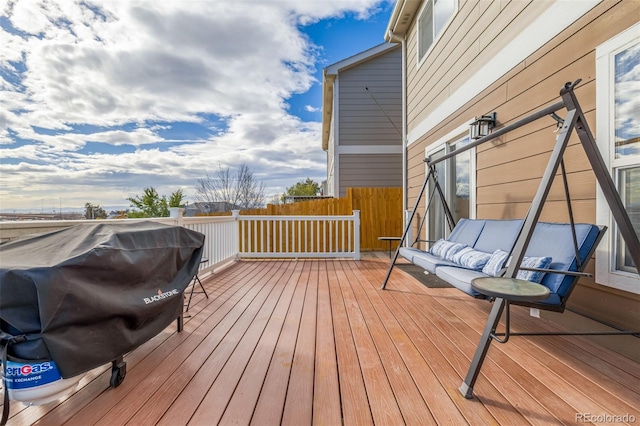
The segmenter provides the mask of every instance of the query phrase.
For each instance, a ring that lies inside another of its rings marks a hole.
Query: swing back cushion
[[[538,222],[525,253],[526,258],[523,264],[535,263],[542,268],[560,271],[581,271],[577,264],[586,264],[604,228],[589,224],[575,224],[577,245],[580,262],[576,261],[576,253],[570,224]],[[500,251],[509,252],[513,246],[519,234],[523,220],[483,220],[461,219],[447,239],[448,243],[441,246],[439,253],[444,251],[445,256],[449,255],[452,248],[459,247],[460,244],[473,248],[474,252],[493,254]],[[475,297],[483,297],[471,287],[471,279],[489,275],[485,266],[484,271],[460,263],[459,258],[464,256],[454,254],[448,258],[413,248],[401,248],[399,254],[448,282],[459,289]],[[525,271],[519,271],[520,275],[530,277],[532,281],[539,282],[550,289],[550,297],[539,304],[544,305],[560,307],[564,306],[566,298],[577,281],[577,277],[560,274]],[[457,253],[462,254],[464,249],[459,249]],[[449,246],[449,250],[442,249]]]
[[[599,240],[600,233],[602,229],[595,225],[587,224],[576,224],[575,227],[577,244],[580,261],[577,262],[570,223],[569,224],[539,222],[536,226],[535,230],[526,252],[526,256],[549,256],[552,260],[548,268],[560,271],[579,271],[578,263],[584,264],[589,261],[588,257],[592,252],[593,247]],[[551,293],[550,297],[540,303],[546,304],[559,305],[563,303],[577,280],[577,277],[559,274],[546,273],[540,283],[549,288]]]
[[[429,251],[411,247],[400,247],[399,254],[412,263],[422,268],[427,272],[435,274],[436,268],[440,266],[456,266],[456,263],[452,261],[431,252],[435,248],[436,254],[438,250],[435,243]],[[484,221],[461,219],[447,239],[450,242],[473,246],[480,234],[484,225]]]
[[[523,220],[482,220],[461,218],[443,244],[439,241],[432,245],[430,250],[426,251],[411,247],[401,247],[399,254],[410,262],[423,268],[427,272],[435,274],[437,268],[445,266],[456,267],[464,266],[473,269],[482,269],[485,263],[479,263],[479,268],[473,267],[473,261],[478,262],[479,251],[489,256],[497,249],[509,251],[516,239]],[[462,252],[462,246],[467,246],[473,248],[474,252],[465,256]],[[456,247],[461,251],[455,251]]]

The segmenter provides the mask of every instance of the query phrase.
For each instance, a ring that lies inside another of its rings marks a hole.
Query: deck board
[[[191,358],[185,364],[191,369],[188,383],[184,383],[184,390],[180,393],[162,418],[159,423],[166,425],[187,424],[201,404],[207,393],[227,362],[238,346],[246,333],[257,335],[259,324],[251,328],[263,305],[272,301],[269,297],[282,274],[281,268],[276,268],[275,273],[269,273],[267,280],[264,274],[260,278],[263,282],[256,286],[260,288],[254,298],[248,301],[246,306],[241,305],[233,308],[237,315],[225,317],[218,328],[207,337],[207,345],[198,348],[203,360],[191,367]],[[178,370],[172,376],[183,377],[183,372]],[[282,266],[282,261],[277,264]]]
[[[317,323],[326,325],[317,328],[316,335],[315,373],[314,382],[313,419],[313,424],[321,426],[328,425],[336,425],[341,423],[342,419],[340,399],[340,391],[333,319],[331,309],[331,297],[329,291],[328,272],[325,261],[319,267],[318,292]]]
[[[345,305],[350,326],[353,337],[366,391],[368,396],[369,404],[374,422],[381,424],[402,424],[403,418],[391,386],[386,376],[379,353],[376,348],[359,304],[350,285],[350,279],[354,279],[342,267],[340,262],[336,267],[336,272],[339,282],[343,283],[340,288]]]
[[[220,391],[229,393],[226,399],[221,393],[216,397],[216,390],[214,386],[208,393],[213,396],[211,403],[221,405],[227,401],[229,402],[220,420],[223,424],[234,421],[247,425],[251,419],[252,411],[246,409],[246,405],[255,406],[260,394],[262,384],[266,376],[270,361],[273,356],[274,349],[285,322],[286,314],[290,307],[297,286],[297,282],[301,273],[301,268],[296,271],[295,264],[290,264],[290,272],[286,274],[287,282],[278,304],[274,310],[264,331],[242,375],[229,382],[228,388]],[[232,374],[237,375],[238,371],[226,368]],[[209,417],[212,422],[215,418]],[[220,379],[215,384],[219,385]]]
[[[148,411],[154,407],[173,402],[173,397],[186,387],[188,380],[200,371],[202,360],[206,359],[237,318],[245,312],[246,307],[261,289],[259,279],[250,279],[245,288],[239,288],[227,298],[215,298],[215,295],[210,296],[211,304],[194,318],[184,324],[186,333],[176,333],[172,338],[172,346],[175,345],[175,350],[165,357],[159,355],[145,359],[145,366],[156,374],[136,374],[132,380],[129,372],[127,378],[114,394],[121,398],[117,405],[110,404],[107,398],[107,393],[104,393],[82,412],[80,416],[74,416],[69,423],[79,425],[90,424],[93,414],[96,410],[113,409],[110,413],[103,415],[104,422],[110,424],[122,424],[142,409]],[[264,273],[264,269],[254,270],[255,273]],[[120,390],[126,384],[130,387]],[[192,308],[189,312],[197,312]],[[177,370],[181,374],[174,374]]]
[[[381,357],[404,418],[406,424],[436,424],[436,417],[440,423],[459,424],[465,421],[451,400],[443,391],[439,394],[433,391],[442,389],[437,379],[432,375],[427,363],[417,351],[404,331],[399,325],[393,315],[379,299],[379,294],[372,289],[366,277],[362,276],[362,280],[358,280],[358,274],[362,275],[359,270],[355,268],[353,279],[360,284],[353,287]],[[411,375],[411,371],[415,371],[415,377]]]
[[[318,284],[318,262],[312,262],[309,273],[298,335],[294,355],[282,420],[283,424],[310,424],[312,420],[313,394],[313,389],[315,368],[317,300]]]
[[[343,415],[344,424],[372,424],[373,420],[363,379],[360,370],[356,346],[350,328],[345,304],[340,291],[341,282],[334,263],[327,262],[329,286],[334,324],[335,339]]]
[[[274,341],[273,337],[279,329],[279,323],[269,322],[272,314],[279,316],[288,307],[289,297],[292,293],[284,289],[292,290],[293,286],[286,286],[293,270],[292,264],[281,274],[274,275],[268,282],[275,283],[267,298],[264,302],[246,330],[232,354],[226,359],[225,364],[202,399],[197,409],[190,419],[188,424],[214,424],[219,422],[233,394],[242,375],[255,351],[260,347],[265,352],[269,352],[268,343]],[[259,377],[256,373],[253,378]],[[209,379],[203,379],[204,383]]]
[[[520,362],[528,357],[532,360],[525,365],[528,372],[535,377],[545,377],[544,385],[547,388],[537,394],[534,389],[527,389],[530,393],[540,395],[542,399],[549,398],[564,399],[571,407],[568,413],[569,418],[562,421],[575,421],[575,412],[589,412],[589,410],[627,412],[632,408],[615,398],[610,398],[611,394],[602,387],[589,380],[589,376],[578,373],[566,363],[560,362],[557,358],[546,352],[544,348],[549,346],[544,342],[549,338],[531,337],[526,338],[515,337],[508,343],[509,349],[504,370],[509,374],[511,370],[508,364]],[[527,310],[520,307],[513,307],[512,325],[519,331],[536,331],[535,327],[527,327],[524,320]],[[472,309],[467,312],[473,321],[482,321],[486,316],[483,311]],[[603,378],[608,381],[607,388],[618,388],[616,382]],[[602,366],[602,360],[592,358],[592,362]],[[455,309],[455,305],[448,304],[449,309]],[[542,401],[543,405],[550,407],[550,403]],[[591,372],[602,371],[599,367]],[[597,401],[590,395],[597,395]],[[504,355],[499,358],[504,360]]]
[[[430,411],[429,415],[424,417],[422,421],[425,425],[433,417],[438,423],[461,424],[470,419],[485,424],[491,424],[494,420],[486,409],[478,410],[473,404],[461,403],[466,401],[456,389],[447,389],[441,383],[454,383],[461,380],[438,350],[437,346],[430,342],[415,324],[410,314],[400,305],[395,301],[395,291],[378,292],[379,284],[383,278],[381,274],[372,274],[370,270],[360,269],[367,280],[361,283],[389,334],[393,340]]]
[[[105,425],[318,424],[546,424],[575,423],[577,413],[631,415],[640,420],[640,364],[610,351],[581,336],[512,337],[507,345],[492,344],[475,387],[475,398],[467,401],[458,391],[484,327],[491,304],[471,298],[452,288],[428,288],[396,267],[385,292],[379,288],[388,268],[388,258],[370,255],[366,260],[270,260],[242,261],[203,280],[209,296],[194,294],[183,331],[178,333],[174,324],[126,356],[128,376],[118,388],[109,388],[110,365],[99,367],[86,374],[73,394],[60,401],[31,408],[12,403],[9,425]],[[545,320],[531,318],[525,308],[513,308],[512,327],[520,331],[559,330],[558,326]]]
[[[298,333],[303,306],[308,280],[306,276],[309,265],[299,263],[296,267],[295,281],[296,285],[294,296],[276,345],[255,409],[250,417],[252,424],[277,424],[281,422],[283,409],[285,402]],[[245,405],[244,410],[251,411]]]

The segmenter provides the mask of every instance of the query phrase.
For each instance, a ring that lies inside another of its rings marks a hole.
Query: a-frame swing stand
[[[512,257],[504,277],[515,277],[530,241],[555,177],[563,163],[563,157],[571,136],[575,130],[616,224],[636,267],[640,267],[640,242],[613,180],[603,159],[577,99],[574,90],[580,80],[573,83],[567,83],[560,91],[561,101],[528,116],[511,125],[507,126],[433,161],[426,160],[429,170],[407,223],[381,289],[385,288],[402,246],[405,242],[414,217],[427,187],[429,179],[436,179],[434,165],[443,161],[543,117],[550,115],[562,123],[556,138],[555,145],[544,173],[511,253]],[[473,397],[473,388],[492,340],[500,340],[498,336],[505,334],[496,332],[502,314],[509,302],[502,298],[496,298],[466,377],[460,388],[461,393],[467,398]],[[564,120],[559,120],[555,112],[562,110],[567,111]],[[634,334],[638,332],[624,332],[621,334]]]

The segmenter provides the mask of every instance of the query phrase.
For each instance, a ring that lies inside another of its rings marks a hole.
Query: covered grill
[[[149,340],[182,315],[184,291],[197,271],[202,255],[204,235],[185,228],[144,221],[129,223],[108,223],[80,225],[49,233],[32,236],[0,245],[0,343],[3,355],[3,386],[10,399],[25,400],[21,394],[25,389],[34,391],[57,380],[70,379],[110,361],[120,365],[120,376],[113,385],[117,385],[124,375],[123,355]],[[37,402],[54,399],[36,397]],[[26,377],[34,374],[35,369],[39,379]]]

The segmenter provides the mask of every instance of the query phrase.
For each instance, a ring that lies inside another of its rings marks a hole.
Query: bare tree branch
[[[196,186],[196,190],[195,199],[201,202],[216,203],[222,202],[225,203],[225,210],[230,210],[234,208],[239,208],[248,209],[260,207],[264,204],[264,183],[256,181],[252,171],[246,163],[242,163],[239,167],[237,174],[233,176],[229,167],[224,167],[220,166],[215,178],[210,177],[207,173],[206,178],[198,179]]]

